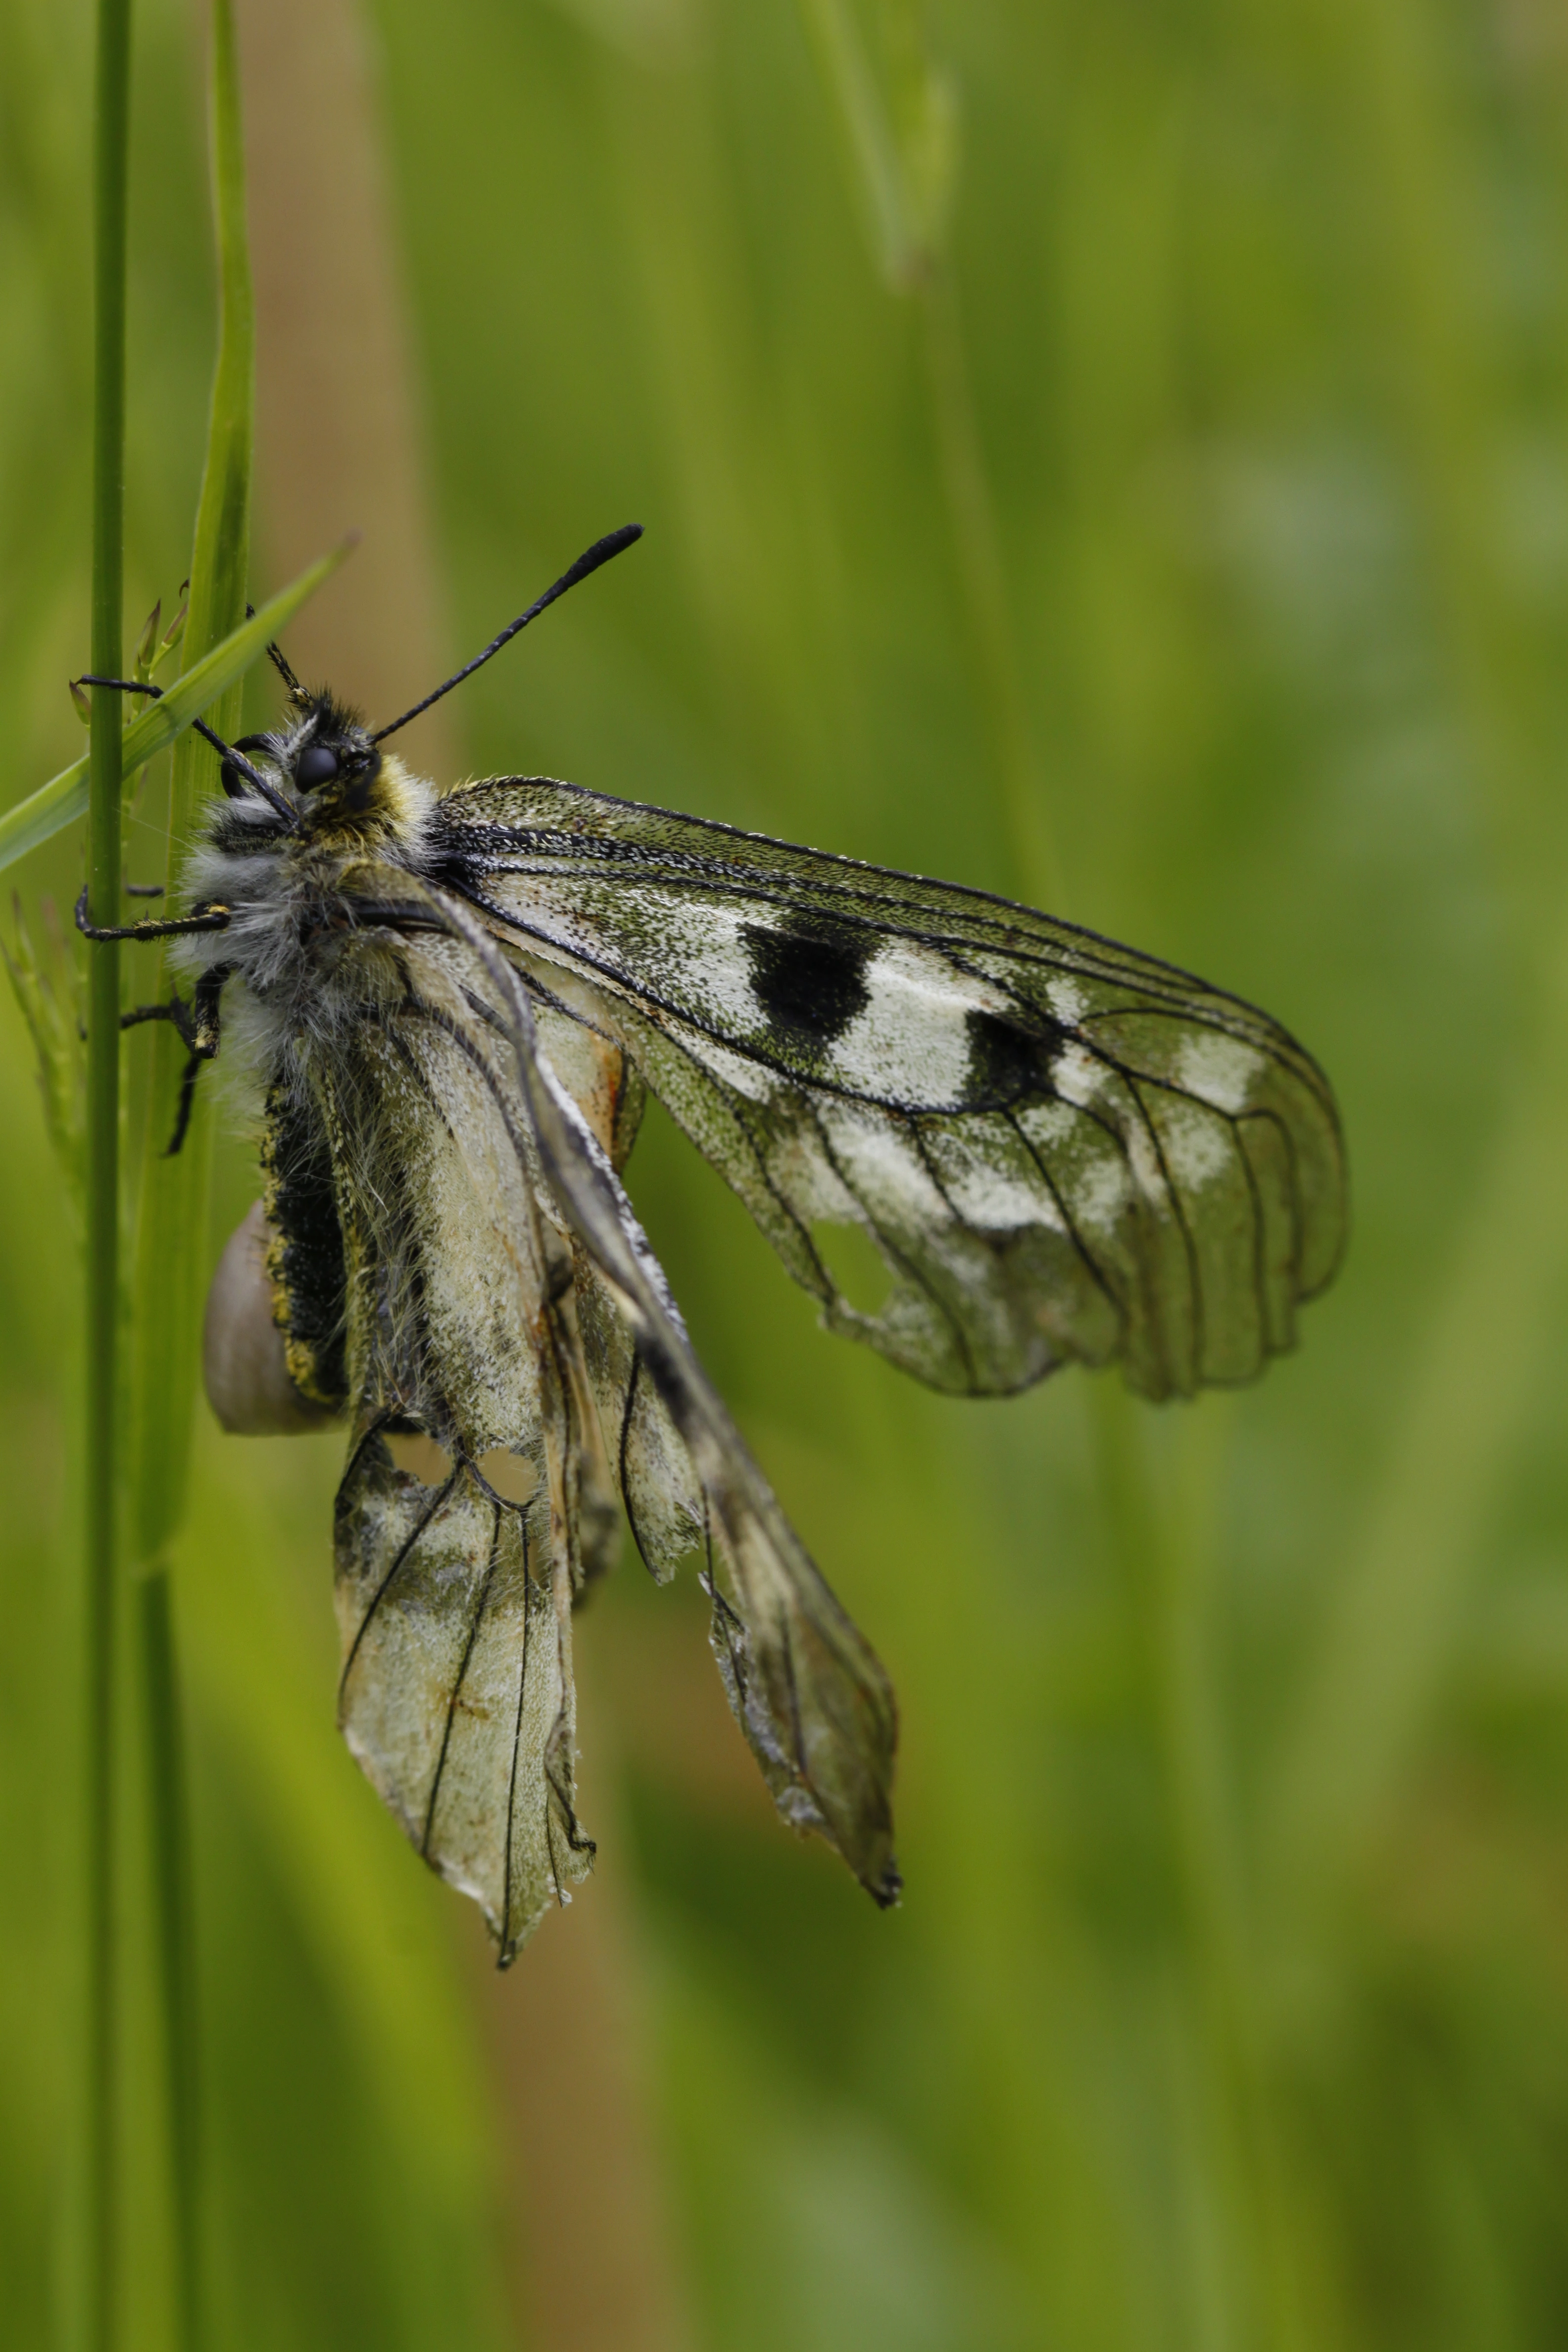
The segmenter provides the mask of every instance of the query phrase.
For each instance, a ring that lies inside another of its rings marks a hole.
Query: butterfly
[[[1068,1362],[1110,1366],[1152,1400],[1249,1380],[1293,1339],[1297,1307],[1329,1283],[1345,1236],[1345,1169],[1335,1100],[1315,1061],[1269,1016],[1183,971],[1016,904],[534,776],[435,788],[381,745],[639,532],[632,526],[598,543],[453,679],[376,730],[274,656],[289,693],[284,723],[220,751],[225,794],[189,864],[190,913],[132,924],[89,937],[181,937],[193,993],[134,1016],[173,1019],[189,1047],[175,1149],[202,1065],[236,1034],[263,1100],[263,1213],[253,1230],[269,1369],[223,1416],[243,1427],[344,1418],[349,1447],[334,1509],[341,1723],[353,1754],[426,1862],[480,1905],[505,1966],[594,1855],[575,1810],[572,1611],[619,1549],[622,1514],[657,1580],[695,1554],[711,1606],[711,1643],[731,1705],[784,1819],[829,1841],[880,1905],[898,1897],[890,1796],[898,1720],[887,1675],[803,1548],[701,1367],[620,1177],[650,1092],[729,1182],[831,1328],[949,1394],[1012,1394]],[[882,1296],[850,1303],[835,1255],[851,1235],[874,1250]]]

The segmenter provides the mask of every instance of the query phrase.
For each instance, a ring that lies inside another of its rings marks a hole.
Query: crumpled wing
[[[301,1070],[295,1098],[308,1100],[329,1146],[343,1231],[350,1452],[336,1509],[337,1605],[342,1641],[340,1721],[352,1749],[414,1843],[440,1874],[479,1901],[507,1963],[546,1908],[586,1872],[594,1850],[575,1820],[571,1613],[574,1595],[619,1543],[619,1517],[575,1321],[570,1245],[542,1212],[537,1168],[531,1181],[505,1040],[484,1029],[463,992],[472,961],[445,940],[385,945],[365,937],[352,948],[368,971],[366,1012],[346,1058],[319,1046]],[[430,1483],[395,1465],[389,1438],[421,1433],[444,1450],[447,1465]]]
[[[1068,1360],[1121,1363],[1130,1386],[1154,1399],[1249,1379],[1293,1339],[1295,1309],[1331,1278],[1344,1242],[1347,1191],[1337,1110],[1323,1074],[1289,1034],[1261,1012],[1175,968],[986,894],[907,877],[542,780],[498,780],[453,792],[440,804],[445,873],[531,976],[631,1055],[646,1082],[731,1185],[835,1328],[862,1339],[936,1388],[970,1394],[1016,1391]],[[881,1295],[851,1303],[833,1229],[857,1229],[875,1245]]]
[[[727,1696],[781,1811],[795,1827],[827,1835],[880,1903],[893,1901],[900,1884],[891,1852],[890,1786],[897,1735],[894,1699],[879,1663],[818,1574],[727,1417],[713,1417],[714,1401],[684,1394],[690,1370],[656,1373],[616,1294],[584,1253],[577,1285],[588,1363],[629,1524],[646,1565],[661,1582],[694,1550],[705,1559],[704,1583],[713,1605],[710,1639]],[[677,1415],[697,1420],[708,1475],[700,1475]]]
[[[488,1034],[509,1034],[521,1107],[530,1134],[519,1159],[537,1153],[546,1194],[574,1237],[577,1318],[609,1462],[646,1559],[661,1577],[695,1547],[705,1552],[715,1649],[733,1709],[785,1819],[826,1837],[879,1903],[895,1901],[900,1882],[893,1858],[890,1791],[897,1732],[895,1704],[884,1670],[805,1551],[696,1359],[667,1285],[616,1173],[610,1151],[543,1052],[530,990],[479,923],[442,889],[430,894],[481,961],[488,989],[482,1013]]]

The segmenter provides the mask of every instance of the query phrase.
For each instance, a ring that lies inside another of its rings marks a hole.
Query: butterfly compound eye
[[[306,792],[313,791],[334,780],[341,771],[337,753],[323,744],[311,744],[305,749],[295,764],[294,780],[298,789]]]

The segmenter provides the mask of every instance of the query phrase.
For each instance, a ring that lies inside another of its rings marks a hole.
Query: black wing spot
[[[1009,1108],[1022,1098],[1050,1091],[1050,1072],[1057,1056],[1069,1039],[1069,1033],[1048,1015],[1037,1014],[1029,1025],[976,1008],[966,1016],[971,1057],[965,1092],[967,1107]]]
[[[878,942],[868,934],[817,922],[807,928],[775,929],[755,925],[743,926],[741,935],[750,955],[753,992],[774,1028],[826,1047],[841,1036],[866,1007],[870,998],[864,974]]]

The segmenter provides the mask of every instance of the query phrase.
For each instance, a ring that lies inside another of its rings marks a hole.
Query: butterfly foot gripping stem
[[[232,909],[217,902],[209,902],[194,908],[187,917],[169,919],[145,918],[126,926],[95,926],[88,919],[88,890],[84,885],[76,906],[75,919],[77,929],[90,941],[156,940],[216,931],[228,928]]]
[[[153,1003],[138,1007],[121,1014],[120,1026],[122,1031],[146,1023],[165,1020],[173,1024],[189,1051],[195,1051],[196,1032],[194,1008],[176,994],[168,1003]]]
[[[175,1128],[163,1157],[174,1157],[181,1150],[190,1125],[197,1078],[203,1064],[216,1056],[221,1040],[220,1003],[222,990],[235,968],[229,964],[216,964],[204,971],[195,987],[192,1005],[187,1009],[176,997],[169,1007],[147,1007],[149,1017],[169,1016],[187,1046],[188,1057],[182,1076]]]
[[[163,1156],[175,1157],[186,1138],[193,1109],[195,1085],[202,1065],[217,1055],[221,1034],[219,1002],[223,987],[232,972],[233,966],[220,963],[203,972],[189,1005],[176,994],[166,1003],[155,1003],[136,1008],[121,1015],[121,1030],[156,1021],[169,1021],[186,1047],[187,1059],[182,1076],[174,1132]]]

